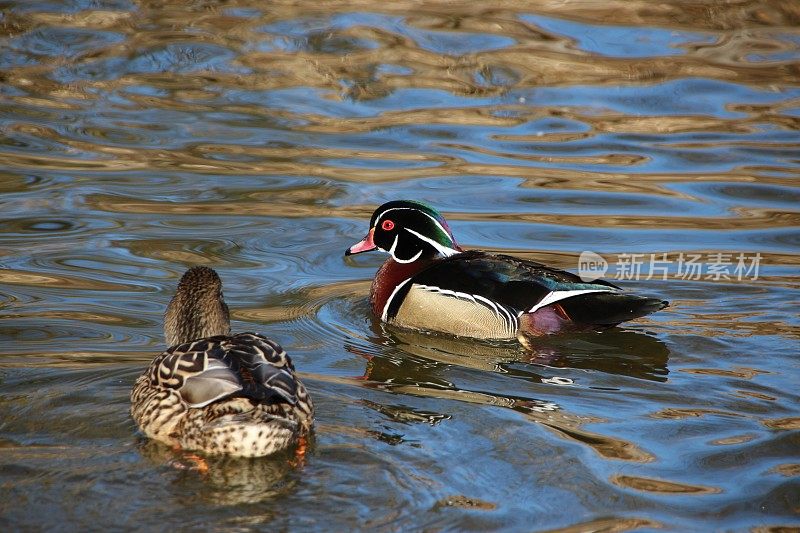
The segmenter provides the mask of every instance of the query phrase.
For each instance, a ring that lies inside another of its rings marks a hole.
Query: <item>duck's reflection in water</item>
[[[632,330],[614,329],[602,333],[544,337],[534,347],[508,342],[497,343],[395,328],[376,322],[372,327],[375,335],[368,344],[346,343],[345,349],[364,357],[367,362],[362,380],[365,386],[395,393],[504,407],[521,413],[527,418],[550,428],[562,437],[583,442],[604,457],[644,462],[652,460],[651,455],[627,441],[586,431],[580,428],[584,423],[601,421],[596,418],[567,413],[558,401],[493,391],[488,383],[496,376],[483,376],[484,387],[472,371],[496,373],[537,384],[535,396],[546,396],[548,384],[571,382],[553,375],[553,368],[591,370],[602,373],[665,382],[668,371],[669,350],[663,342],[648,334]],[[448,419],[450,414],[418,410],[395,404],[387,405],[371,401],[369,406],[394,420],[435,424]],[[455,376],[463,376],[462,383],[455,383]]]
[[[373,323],[372,327],[376,335],[372,342],[388,348],[382,352],[395,366],[404,362],[390,354],[394,348],[421,358],[409,361],[410,366],[422,370],[443,365],[451,365],[486,371],[507,373],[517,377],[526,377],[535,381],[546,381],[544,367],[552,367],[591,370],[603,373],[657,381],[666,381],[668,370],[669,348],[657,337],[639,331],[615,328],[599,333],[585,333],[536,337],[524,346],[517,342],[505,342],[478,340],[397,328],[380,323]],[[517,363],[532,363],[523,366]],[[351,347],[350,351],[358,351]]]
[[[555,367],[591,370],[604,373],[656,381],[666,381],[668,373],[669,348],[659,339],[646,333],[618,328],[614,328],[601,333],[583,333],[571,335],[540,337],[529,348],[527,362]]]
[[[193,486],[200,482],[204,489],[195,491],[198,496],[216,504],[228,505],[254,503],[273,499],[292,491],[299,478],[294,473],[303,466],[293,451],[289,451],[262,458],[238,458],[225,456],[197,455],[187,451],[177,450],[161,443],[142,437],[137,442],[137,448],[141,455],[155,465],[163,466],[173,472],[173,484]]]

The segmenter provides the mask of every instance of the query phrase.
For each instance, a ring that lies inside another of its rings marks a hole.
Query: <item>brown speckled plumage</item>
[[[230,335],[229,314],[223,299],[219,277],[211,268],[194,267],[184,275],[165,315],[165,334],[172,347],[155,358],[143,375],[136,380],[131,396],[131,414],[138,426],[148,437],[191,450],[245,457],[265,456],[289,447],[310,430],[313,423],[313,405],[302,383],[297,378],[290,358],[278,344],[258,334],[246,333]]]

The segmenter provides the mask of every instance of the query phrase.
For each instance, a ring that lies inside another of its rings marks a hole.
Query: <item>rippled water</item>
[[[0,524],[5,530],[111,528],[368,529],[653,530],[752,529],[800,525],[800,426],[798,298],[800,251],[800,4],[795,1],[428,2],[348,2],[7,0],[0,3]],[[385,328],[368,317],[367,291],[382,256],[342,257],[346,247],[362,237],[374,206],[399,197],[425,200],[444,211],[463,246],[507,252],[575,270],[580,252],[591,249],[612,262],[608,276],[625,277],[623,254],[643,254],[643,275],[620,284],[673,302],[666,311],[608,333],[544,339],[532,350]],[[182,456],[137,434],[128,413],[128,394],[135,378],[162,347],[162,313],[184,268],[207,264],[221,272],[237,329],[271,334],[290,351],[317,405],[317,431],[304,465],[291,465],[286,457],[248,461],[211,459],[209,473],[179,468]],[[758,276],[733,274],[739,255],[760,257]],[[687,276],[678,261],[700,255],[703,276]],[[715,257],[730,269],[730,279],[715,279],[709,268]],[[650,253],[666,260],[667,275],[652,275]]]

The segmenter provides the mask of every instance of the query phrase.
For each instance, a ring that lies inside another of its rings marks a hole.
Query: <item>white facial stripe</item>
[[[382,317],[381,317],[384,322],[388,321],[388,310],[390,306],[392,301],[398,292],[403,286],[409,282],[411,278],[408,278],[396,286],[387,301],[383,309],[382,313]]]
[[[404,228],[405,230],[414,235],[420,239],[434,247],[439,253],[445,257],[449,257],[458,253],[460,253],[459,251],[442,245],[439,243],[413,230],[408,228]]]
[[[378,220],[382,218],[384,214],[394,210],[412,210],[417,211],[423,214],[432,220],[436,225],[442,232],[449,236],[450,232],[446,230],[438,220],[434,217],[425,212],[418,208],[404,207],[394,207],[386,210],[382,212],[380,216],[376,218],[376,222],[374,227],[377,227]]]
[[[541,308],[564,299],[583,294],[602,292],[617,292],[617,290],[609,287],[605,289],[587,289],[577,290],[557,291],[553,291],[549,293],[539,302],[530,309],[529,308],[528,313],[533,313]]]

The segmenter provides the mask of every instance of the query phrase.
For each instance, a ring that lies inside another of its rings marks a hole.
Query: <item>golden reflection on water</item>
[[[800,429],[800,417],[790,417],[786,418],[771,419],[763,420],[763,424],[767,427],[771,429],[782,430],[795,430]]]
[[[126,316],[115,316],[108,314],[103,314],[75,311],[54,311],[38,312],[34,314],[0,314],[0,319],[9,319],[34,318],[47,320],[52,319],[61,319],[85,321],[101,324],[127,324],[132,326],[141,325],[145,323]]]
[[[800,477],[800,464],[796,463],[790,463],[786,464],[782,464],[774,467],[773,471],[787,477]]]
[[[478,222],[503,221],[528,222],[577,227],[596,227],[600,221],[604,226],[626,229],[658,227],[672,229],[703,229],[736,230],[764,229],[779,227],[794,227],[800,225],[800,213],[740,208],[740,217],[623,216],[617,215],[579,215],[520,212],[492,213],[446,213],[447,219]],[[295,204],[290,200],[282,203],[278,192],[269,204],[247,203],[217,201],[209,202],[188,202],[174,203],[96,194],[88,195],[85,200],[87,204],[98,210],[120,213],[189,214],[279,215],[286,217],[330,216],[335,215],[345,218],[368,219],[375,207],[369,206],[351,206],[341,208],[319,205],[305,205]]]
[[[72,289],[106,291],[139,291],[143,290],[140,286],[134,285],[127,285],[75,276],[70,276],[59,274],[43,274],[26,272],[7,268],[5,269],[0,269],[0,282],[12,284],[35,286],[41,286],[65,289]]]
[[[207,12],[194,14],[191,34],[192,41],[207,44],[227,45],[238,52],[237,64],[270,74],[256,77],[214,73],[217,83],[271,89],[300,85],[341,91],[340,79],[356,80],[349,94],[369,98],[408,86],[443,89],[457,94],[498,93],[508,88],[475,83],[476,74],[488,69],[502,70],[520,86],[560,84],[616,84],[621,79],[632,81],[664,80],[692,76],[764,84],[780,82],[799,69],[788,62],[774,62],[763,66],[746,59],[760,48],[774,53],[787,45],[765,30],[753,31],[750,40],[737,38],[734,31],[728,32],[727,20],[734,28],[751,18],[756,26],[797,26],[800,16],[790,2],[772,2],[769,10],[751,6],[743,12],[740,6],[700,8],[690,2],[674,2],[655,9],[643,2],[613,2],[614,8],[589,4],[569,5],[562,2],[537,2],[536,12],[577,20],[625,25],[641,19],[638,13],[645,11],[651,24],[706,32],[717,39],[715,43],[684,43],[685,54],[666,58],[627,58],[603,57],[579,50],[572,39],[553,34],[519,18],[531,9],[513,2],[502,2],[489,8],[467,3],[425,3],[395,2],[389,5],[370,2],[326,3],[319,13],[366,11],[406,15],[409,26],[432,31],[493,34],[512,39],[514,43],[503,48],[455,55],[442,55],[421,46],[411,38],[380,28],[358,25],[312,36],[308,46],[324,49],[329,42],[350,46],[348,54],[320,53],[314,54],[275,49],[265,52],[249,50],[242,44],[270,39],[260,29],[263,24],[282,17],[312,16],[315,10],[299,10],[294,4],[277,2],[270,5],[270,12],[247,19],[226,15],[221,8],[209,8]],[[178,6],[141,2],[137,20],[140,31],[133,32],[130,13],[110,11],[87,11],[69,16],[40,14],[27,20],[15,17],[6,24],[20,32],[40,23],[98,30],[116,30],[126,35],[129,47],[136,50],[150,43],[165,42],[186,38],[171,28],[182,27],[186,21],[184,11]],[[79,61],[90,61],[125,54],[126,47],[114,43],[103,50],[84,55]],[[370,65],[397,64],[412,70],[414,75],[376,74]],[[134,84],[141,75],[129,75],[114,83]],[[158,83],[158,75],[146,74],[148,81]],[[527,59],[534,53],[538,61],[533,65]],[[240,2],[258,8],[258,2]],[[448,15],[458,11],[456,20]],[[690,19],[687,13],[700,15]]]
[[[489,511],[496,509],[497,505],[493,503],[480,500],[476,498],[472,498],[462,495],[457,495],[438,501],[434,508],[445,507],[458,507],[462,508]]]
[[[104,372],[113,364],[133,364],[141,365],[152,360],[158,349],[144,351],[125,347],[114,351],[105,352],[97,350],[81,352],[77,351],[64,353],[39,351],[33,352],[15,352],[13,361],[2,362],[2,368],[29,368],[36,367],[69,370],[78,370],[95,367]],[[129,371],[129,366],[124,367]],[[136,374],[141,372],[132,372]]]
[[[768,373],[770,372],[754,368],[745,368],[739,367],[737,368],[727,369],[705,368],[684,368],[680,371],[691,374],[720,376],[723,377],[732,377],[749,380],[759,375]]]
[[[735,394],[745,397],[749,397],[756,398],[760,400],[771,401],[775,401],[778,399],[774,396],[769,395],[753,391],[737,390]]]
[[[654,418],[669,419],[674,419],[697,418],[709,415],[720,416],[739,417],[744,415],[730,411],[726,411],[710,408],[667,408],[655,413],[651,415]]]
[[[739,435],[731,437],[716,439],[709,443],[713,445],[725,446],[736,445],[752,441],[758,438],[758,436],[754,434],[747,434],[745,435]]]
[[[595,531],[607,533],[620,533],[650,528],[655,530],[662,529],[664,525],[654,520],[631,517],[603,518],[586,521],[567,527],[543,531],[543,533],[582,533],[588,531]]]
[[[622,0],[603,2],[384,2],[339,0],[313,5],[288,1],[191,2],[140,0],[131,8],[68,11],[2,8],[3,65],[0,98],[0,188],[5,216],[0,221],[0,339],[10,352],[0,360],[3,417],[3,474],[29,488],[13,498],[34,505],[52,486],[60,503],[66,477],[88,486],[102,475],[52,464],[89,463],[113,447],[121,478],[101,486],[135,491],[136,510],[164,503],[185,513],[176,498],[201,501],[199,524],[221,509],[204,528],[260,528],[291,515],[290,527],[319,525],[279,498],[312,501],[332,528],[404,525],[434,514],[426,529],[530,529],[514,519],[526,510],[568,531],[692,528],[709,517],[676,497],[714,495],[726,514],[764,519],[763,505],[786,513],[787,487],[772,481],[799,475],[787,435],[800,427],[785,369],[761,353],[785,354],[798,332],[794,320],[782,317],[796,281],[797,157],[800,4],[794,0],[718,2]],[[382,327],[368,319],[366,297],[377,258],[341,259],[345,244],[362,236],[375,205],[396,195],[440,201],[443,213],[483,248],[574,269],[580,249],[597,245],[608,256],[633,249],[667,253],[760,250],[764,270],[757,279],[722,283],[688,279],[638,280],[632,288],[670,299],[672,307],[623,331],[565,341],[545,339],[533,349],[478,344]],[[299,470],[280,462],[216,462],[208,477],[170,467],[182,456],[150,442],[133,443],[126,413],[129,383],[162,347],[161,313],[181,269],[198,263],[216,267],[232,282],[232,318],[287,342],[321,410],[317,429],[322,448]],[[766,496],[758,503],[719,474],[732,466],[719,451],[751,461],[737,465]],[[81,506],[101,493],[79,493],[69,513],[97,526],[97,515]],[[39,444],[62,441],[64,433],[90,447]],[[463,482],[481,474],[480,491],[464,490]],[[507,423],[514,438],[498,445],[497,434]],[[749,522],[719,522],[714,527],[747,529]],[[689,465],[685,484],[670,469]],[[463,471],[464,452],[481,467]],[[562,519],[565,502],[581,512]],[[702,483],[707,468],[718,482]]]
[[[721,492],[721,489],[714,487],[692,485],[657,479],[625,475],[612,476],[612,483],[625,487],[647,492],[667,494],[682,494],[699,495],[716,494]]]

